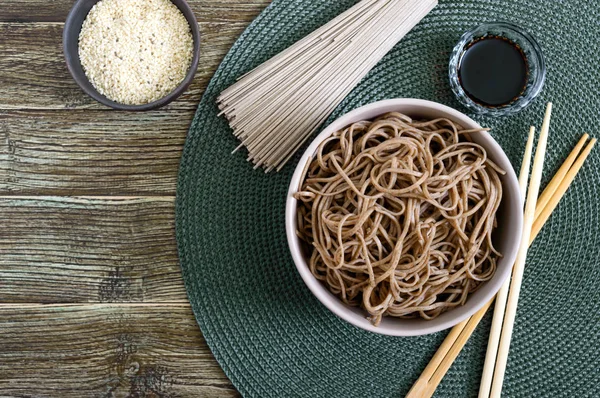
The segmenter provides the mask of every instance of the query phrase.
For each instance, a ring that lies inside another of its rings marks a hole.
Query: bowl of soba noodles
[[[517,178],[509,160],[500,146],[484,128],[464,114],[438,103],[415,99],[390,99],[367,105],[342,116],[315,138],[301,158],[291,181],[286,204],[286,233],[292,256],[300,276],[317,299],[341,319],[367,331],[394,336],[412,336],[433,333],[455,326],[477,312],[494,297],[510,274],[519,246],[523,221],[523,203]]]

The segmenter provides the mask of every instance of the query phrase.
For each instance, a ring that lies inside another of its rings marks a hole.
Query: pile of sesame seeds
[[[193,39],[188,21],[177,7],[170,0],[102,0],[92,8],[83,24],[79,39],[79,56],[86,75],[98,92],[118,103],[132,105],[141,105],[155,101],[167,95],[177,87],[185,77],[191,64],[193,53]]]

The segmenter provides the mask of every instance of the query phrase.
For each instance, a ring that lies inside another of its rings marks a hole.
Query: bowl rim
[[[508,250],[504,252],[501,260],[504,266],[497,269],[495,277],[485,284],[492,287],[474,303],[473,298],[464,305],[445,313],[456,315],[441,322],[439,318],[429,321],[423,320],[423,326],[403,327],[396,324],[390,326],[383,323],[376,328],[366,318],[366,313],[359,316],[340,300],[329,292],[325,286],[312,275],[301,249],[301,243],[296,234],[296,215],[298,202],[292,195],[297,192],[300,182],[304,177],[308,160],[316,151],[321,142],[335,132],[360,119],[359,115],[391,107],[417,107],[441,113],[441,117],[447,117],[469,128],[482,128],[479,124],[466,115],[448,106],[427,100],[407,98],[398,98],[379,101],[355,109],[343,115],[328,126],[313,140],[301,157],[291,179],[286,200],[285,218],[287,242],[295,265],[305,284],[316,298],[332,312],[340,318],[357,327],[374,333],[392,336],[416,336],[434,333],[450,328],[467,319],[478,311],[495,296],[509,276],[516,257],[521,237],[523,222],[523,212],[515,212],[516,219],[510,228],[512,239]],[[506,169],[505,178],[510,186],[508,190],[504,189],[503,195],[516,195],[517,202],[522,210],[523,202],[519,189],[518,179],[512,166]],[[500,146],[488,132],[482,132],[485,141],[490,147],[485,149],[493,152],[504,164],[511,165],[510,161]],[[390,111],[381,110],[380,115]],[[399,318],[392,318],[401,323]],[[461,309],[462,313],[455,312]]]
[[[73,4],[65,21],[62,37],[62,42],[63,52],[68,70],[74,80],[83,91],[89,96],[98,102],[117,110],[128,111],[146,111],[160,108],[172,102],[182,95],[185,91],[192,83],[196,74],[200,58],[200,54],[201,34],[199,29],[197,20],[193,11],[186,0],[177,0],[178,4],[170,0],[182,13],[188,22],[193,39],[193,53],[191,63],[186,75],[179,85],[165,96],[147,104],[135,105],[122,104],[110,99],[98,92],[88,78],[85,72],[81,74],[75,71],[74,62],[79,59],[79,54],[77,50],[75,54],[68,50],[67,43],[70,35],[74,34],[74,19],[80,9],[88,0],[78,0]],[[92,88],[85,86],[83,82],[88,82]],[[95,4],[103,0],[95,0]]]

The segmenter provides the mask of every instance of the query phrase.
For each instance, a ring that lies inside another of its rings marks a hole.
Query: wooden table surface
[[[221,60],[240,33],[267,4],[270,0],[188,0],[196,15],[203,37],[200,66],[193,84],[181,98],[163,109],[142,113],[119,113],[97,103],[79,90],[66,69],[61,46],[62,26],[73,0],[0,0],[0,396],[88,397],[224,397],[238,395],[211,354],[194,319],[182,281],[174,233],[174,205],[178,165],[189,124],[208,81]]]

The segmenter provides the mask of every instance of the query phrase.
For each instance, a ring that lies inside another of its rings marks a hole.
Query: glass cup
[[[487,23],[465,33],[453,50],[450,58],[449,71],[449,76],[451,88],[459,102],[474,113],[492,116],[503,116],[517,113],[529,105],[540,93],[544,85],[546,73],[546,69],[541,47],[533,37],[518,26],[508,22],[497,22],[493,23]],[[467,95],[460,82],[459,73],[460,63],[466,50],[474,41],[488,36],[503,37],[518,45],[522,50],[528,66],[528,78],[525,89],[516,99],[506,105],[496,106],[486,106],[475,101]]]

